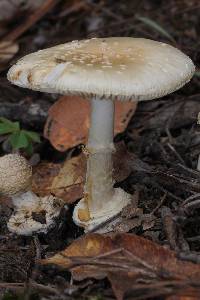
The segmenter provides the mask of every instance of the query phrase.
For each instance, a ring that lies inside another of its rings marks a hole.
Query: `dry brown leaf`
[[[142,261],[158,274],[166,273],[166,276],[171,276],[175,279],[183,279],[200,280],[200,266],[190,262],[182,261],[176,258],[176,253],[153,242],[139,236],[132,234],[122,233],[124,234],[117,234],[110,236],[106,236],[98,234],[89,234],[75,241],[63,251],[49,258],[42,261],[43,264],[52,263],[64,268],[70,268],[72,260],[68,257],[96,257],[117,249],[123,249],[131,253],[135,257]],[[86,266],[82,271],[82,267],[75,267],[72,272],[75,280],[81,280],[87,277],[86,273],[90,270],[90,266]],[[98,268],[101,274],[101,268]],[[109,255],[109,260],[111,259]],[[98,270],[96,270],[97,274]]]
[[[8,41],[3,41],[1,42],[0,43],[0,65],[2,65],[4,64],[13,58],[14,55],[18,52],[19,48],[18,44],[17,43],[13,43]]]
[[[33,191],[42,196],[49,195],[47,194],[52,194],[59,198],[63,199],[67,203],[72,203],[83,196],[83,186],[85,179],[86,163],[84,155],[80,154],[79,156],[66,160],[63,164],[45,163],[44,162],[40,164],[34,168],[32,186]]]
[[[112,231],[113,232],[128,232],[136,227],[138,227],[142,225],[143,219],[143,210],[142,208],[138,208],[139,196],[139,192],[136,190],[134,194],[132,196],[132,200],[130,204],[123,208],[120,215],[118,216],[113,225],[109,223],[102,228],[101,231],[95,231],[99,233],[104,233]],[[107,227],[109,228],[107,230],[106,226]]]
[[[73,203],[78,199],[83,197],[83,188],[85,180],[86,170],[86,158],[82,152],[80,155],[67,160],[63,163],[59,164],[43,162],[36,166],[33,170],[33,180],[32,185],[33,191],[42,196],[52,194],[62,199],[67,203]],[[116,168],[113,175],[116,181],[125,179],[129,175],[131,171],[130,164],[130,160],[134,160],[134,155],[128,152],[124,144],[120,142],[116,144],[116,151],[114,155],[114,168]]]
[[[75,280],[81,280],[92,277],[98,279],[106,277],[110,280],[117,299],[123,299],[124,294],[131,289],[132,291],[136,290],[137,292],[147,290],[145,295],[147,296],[149,292],[152,297],[155,296],[179,293],[183,292],[185,296],[195,295],[196,291],[193,287],[195,284],[199,293],[200,266],[189,262],[179,260],[176,256],[176,253],[142,237],[131,234],[119,234],[108,236],[97,234],[88,234],[75,241],[63,251],[54,255],[55,256],[40,261],[41,264],[54,264],[62,268],[70,269],[72,275]],[[169,291],[169,285],[171,288]]]
[[[90,103],[84,99],[80,97],[76,96],[63,96],[50,108],[49,112],[49,116],[46,123],[44,131],[44,136],[49,139],[52,144],[57,150],[62,151],[75,146],[82,143],[85,143],[87,139],[88,131],[90,124]],[[124,102],[116,101],[115,114],[115,134],[119,133],[124,131],[130,119],[130,117],[134,114],[137,104],[136,102]]]
[[[72,244],[63,251],[50,258],[46,259],[40,261],[41,264],[55,264],[62,268],[69,268],[71,265],[71,261],[70,257],[79,257],[81,258],[94,257],[104,253],[109,252],[113,248],[111,239],[98,234],[90,234],[73,242]],[[99,267],[99,271],[97,272],[97,266],[85,266],[78,267],[73,269],[72,273],[75,280],[82,280],[86,278],[91,277],[98,279],[102,279],[102,278],[106,277],[106,271]]]
[[[130,175],[130,174],[133,170],[133,162],[135,161],[136,157],[136,155],[135,154],[128,151],[126,146],[123,141],[118,143],[116,143],[115,146],[116,150],[113,156],[114,171],[113,175],[115,180],[118,182],[122,181]]]
[[[199,297],[193,296],[195,297],[189,296],[170,296],[165,299],[167,300],[199,300],[200,299],[200,295]]]

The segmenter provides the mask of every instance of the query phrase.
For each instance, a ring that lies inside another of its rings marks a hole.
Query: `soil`
[[[4,64],[1,69],[0,77],[0,116],[19,121],[23,128],[36,131],[41,134],[43,129],[49,107],[56,101],[58,95],[46,94],[19,88],[11,85],[6,79],[7,70],[19,57],[42,48],[46,48],[57,44],[88,37],[125,36],[145,37],[173,44],[191,57],[197,67],[197,72],[192,81],[183,88],[172,94],[155,101],[140,102],[135,113],[124,132],[116,137],[116,142],[123,141],[130,152],[137,156],[130,176],[117,184],[130,193],[139,190],[139,206],[145,214],[150,213],[158,206],[155,212],[156,220],[153,227],[145,230],[142,226],[137,226],[130,231],[154,241],[162,245],[167,245],[178,253],[181,259],[190,260],[196,263],[200,263],[200,173],[196,170],[200,147],[200,128],[197,124],[197,115],[200,110],[199,91],[200,85],[198,68],[200,57],[200,43],[199,39],[200,25],[200,4],[198,0],[172,0],[96,1],[87,1],[76,0],[59,2],[15,40],[20,46],[20,50],[9,63]],[[89,279],[82,282],[72,282],[70,273],[51,266],[38,266],[35,261],[39,258],[43,258],[63,249],[78,237],[83,234],[83,230],[73,224],[72,217],[73,205],[62,214],[62,227],[57,228],[45,235],[26,237],[15,236],[7,231],[6,223],[12,211],[11,203],[3,199],[0,211],[0,296],[3,300],[12,299],[86,299],[91,300],[116,299],[107,280],[99,280]],[[40,154],[40,159],[52,162],[61,162],[69,155],[69,151],[61,153],[55,150],[47,140],[43,139],[41,144],[33,149]],[[0,34],[2,39],[23,23],[23,14],[18,12],[10,19],[2,22],[2,30]],[[149,18],[161,26],[173,37],[173,42],[156,29],[139,21],[138,16]],[[166,217],[170,217],[175,228],[170,227]],[[0,155],[5,154],[5,147],[0,147]],[[33,109],[36,104],[39,114],[35,114]],[[176,239],[171,233],[175,229]],[[147,299],[146,295],[136,299]],[[153,299],[168,299],[165,297],[158,297]],[[190,197],[190,205],[185,201]]]

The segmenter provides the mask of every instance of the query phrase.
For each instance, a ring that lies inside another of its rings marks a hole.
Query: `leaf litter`
[[[155,255],[164,262],[175,262],[174,268],[179,268],[186,277],[191,272],[182,270],[183,261],[187,266],[189,260],[193,262],[194,269],[198,268],[199,256],[199,172],[195,171],[197,158],[199,151],[199,130],[195,127],[197,114],[200,109],[199,102],[199,80],[196,76],[191,84],[184,89],[159,101],[140,103],[136,112],[123,136],[127,147],[136,154],[126,153],[126,146],[122,150],[114,169],[122,169],[119,173],[115,171],[116,184],[120,185],[133,195],[133,205],[122,212],[123,222],[127,222],[127,230],[147,237],[163,245],[167,252],[169,247],[176,249],[169,261],[158,251]],[[176,40],[178,46],[190,55],[199,65],[199,54],[197,27],[198,23],[197,13],[199,5],[198,1],[170,1],[165,4],[160,4],[156,1],[147,1],[137,4],[133,0],[125,5],[115,1],[94,3],[76,0],[65,3],[61,1],[44,1],[45,5],[35,9],[34,3],[39,2],[30,0],[25,3],[32,2],[34,11],[28,10],[28,18],[20,18],[20,11],[10,23],[8,19],[1,24],[1,34],[6,42],[20,44],[20,50],[15,53],[20,56],[31,51],[74,39],[81,39],[87,36],[135,35],[165,41],[171,37]],[[88,299],[97,298],[97,291],[109,299],[114,297],[105,281],[97,282],[90,278],[87,282],[70,284],[68,274],[50,268],[49,273],[41,273],[33,263],[27,269],[23,260],[19,263],[16,249],[27,255],[27,263],[41,251],[42,258],[46,254],[50,255],[59,241],[56,252],[64,248],[80,235],[81,230],[72,225],[69,213],[66,221],[68,230],[61,232],[60,238],[53,234],[51,240],[47,237],[39,237],[33,248],[31,239],[10,236],[7,232],[5,226],[9,210],[4,213],[1,206],[0,230],[0,248],[4,258],[1,270],[2,280],[1,287],[16,291],[20,287],[27,292],[27,278],[32,289],[46,298],[60,299],[64,297],[71,299],[78,298]],[[120,242],[104,250],[104,257],[98,257],[98,253],[88,262],[88,257],[76,258],[75,264],[82,267],[86,264],[104,271],[112,284],[116,297],[121,300],[125,293],[125,299],[137,299],[158,298],[170,300],[184,300],[199,299],[199,283],[191,282],[191,278],[176,278],[177,270],[172,275],[168,272],[156,272],[161,269],[152,270],[153,263],[149,260],[152,252],[149,244],[145,251],[145,258],[142,262],[130,252],[139,247],[140,236],[127,252],[118,247],[127,246]],[[58,193],[66,199],[66,203],[74,202],[77,197],[82,197],[81,176],[64,180],[66,169],[76,173],[76,168],[69,159],[62,163],[41,162],[39,166],[34,167],[35,175],[33,187],[38,193]],[[1,97],[5,104],[11,98],[12,103],[18,103],[22,97],[22,103],[29,103],[33,98],[35,106],[44,96],[36,94],[35,98],[30,90],[24,97],[25,92],[14,93],[14,97],[9,97],[10,88],[5,82],[4,74],[1,75],[2,89]],[[90,29],[87,20],[96,14],[103,20],[92,33]],[[43,99],[52,104],[56,97],[45,95]],[[21,272],[19,277],[15,277],[13,272],[15,268]],[[62,146],[65,132],[61,136],[61,141],[55,140]],[[72,186],[79,188],[70,196]],[[181,252],[188,243],[190,251]],[[2,71],[9,63],[2,62]],[[115,262],[114,266],[107,265],[111,255],[110,264]],[[143,21],[136,20],[137,16],[143,17]],[[9,265],[9,277],[5,277]],[[120,266],[120,272],[112,272]],[[36,175],[40,176],[41,184],[37,180]],[[101,248],[105,247],[103,236]],[[113,267],[109,275],[105,272]],[[45,159],[48,152],[44,147]],[[8,53],[3,44],[3,52]],[[29,127],[37,125],[30,122]],[[9,256],[13,258],[8,265]],[[44,17],[44,22],[37,22]],[[19,119],[24,116],[24,113],[19,115]],[[9,248],[15,249],[10,254]],[[128,267],[123,263],[128,260]],[[48,178],[45,184],[44,175]],[[61,281],[65,288],[61,289]],[[15,1],[0,1],[6,3]],[[4,96],[6,89],[8,97]],[[135,272],[141,274],[135,277]],[[39,175],[39,168],[43,169]],[[116,239],[111,236],[111,241]],[[180,264],[176,264],[176,258]],[[63,166],[68,163],[69,167]]]
[[[64,250],[49,258],[41,260],[40,263],[44,265],[49,264],[54,264],[63,269],[69,269],[72,274],[74,280],[83,280],[87,278],[92,278],[101,279],[107,277],[111,283],[115,295],[118,300],[122,300],[125,294],[131,292],[132,299],[141,299],[145,288],[146,290],[146,297],[160,296],[174,294],[181,294],[185,296],[195,295],[199,295],[200,289],[198,283],[200,279],[200,266],[189,262],[184,262],[176,258],[176,253],[153,242],[133,234],[128,234],[124,233],[112,235],[102,235],[93,233],[84,236],[76,240]]]

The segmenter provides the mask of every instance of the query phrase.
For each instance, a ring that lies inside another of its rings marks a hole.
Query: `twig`
[[[185,163],[181,156],[180,155],[172,145],[171,143],[167,143],[167,145],[170,149],[175,155],[178,160],[184,165],[185,165]]]
[[[165,193],[179,202],[180,202],[184,201],[179,197],[175,195],[166,189],[161,186],[157,183],[153,182],[153,185],[157,188]]]
[[[48,286],[42,285],[44,284],[39,284],[34,281],[31,281],[31,287],[35,289],[36,290],[50,294],[59,294],[57,290],[55,288]],[[4,283],[0,283],[0,288],[4,288],[12,290],[16,290],[19,289],[24,290],[24,289],[26,285],[25,283],[16,283],[2,282]]]
[[[196,200],[200,199],[200,193],[197,193],[189,197],[185,200],[184,201],[181,205],[181,207],[183,207],[187,204],[195,200]]]
[[[200,207],[200,199],[193,201],[184,205],[183,207],[186,211],[193,210]]]
[[[35,246],[36,256],[36,260],[42,259],[41,258],[41,246],[37,235],[33,237]]]
[[[179,249],[177,242],[177,227],[173,219],[173,215],[169,207],[163,207],[161,213],[162,218],[163,222],[164,232],[165,230],[166,237],[172,250],[178,251]]]
[[[178,163],[177,166],[188,172],[192,174],[197,178],[199,178],[199,171],[191,169],[192,168],[189,168],[184,165]]]
[[[35,235],[34,237],[33,235],[33,240],[35,248],[35,261],[31,271],[30,277],[29,277],[25,286],[25,297],[24,295],[25,300],[29,300],[30,298],[31,291],[33,287],[34,280],[36,279],[38,270],[37,260],[40,259],[41,259],[41,248],[39,240],[37,235]]]
[[[97,4],[94,2],[86,0],[86,3],[94,8],[96,8],[102,11],[107,15],[111,17],[117,21],[121,22],[125,21],[124,20],[121,16],[116,14],[109,9],[105,7],[107,6],[104,5],[104,6]]]
[[[135,273],[141,274],[149,277],[150,278],[156,278],[158,274],[147,269],[143,267],[145,266],[139,266],[137,262],[132,261],[128,261],[125,257],[110,259],[112,258],[107,259],[88,257],[71,257],[67,256],[68,259],[70,259],[71,263],[68,267],[68,269],[72,269],[78,266],[84,265],[88,265],[102,267],[100,268],[106,267],[106,271],[108,271],[112,272],[117,269],[118,270],[131,272],[132,271]]]
[[[150,215],[154,215],[161,206],[162,206],[166,199],[167,195],[167,193],[165,192],[160,201],[158,205],[154,208],[150,214]]]
[[[182,252],[178,254],[179,255],[177,256],[183,260],[190,261],[194,263],[198,263],[199,265],[200,261],[200,255],[199,253],[187,252]]]
[[[120,217],[121,213],[120,211],[118,214],[101,223],[96,226],[92,229],[87,231],[87,233],[92,233],[96,232],[101,229],[102,229],[106,226],[110,224],[115,220]]]
[[[188,237],[185,239],[190,242],[200,241],[200,235],[196,235],[198,236]]]
[[[121,253],[125,255],[126,258],[128,256],[133,261],[135,261],[151,271],[155,271],[154,268],[138,257],[134,255],[129,251],[123,248],[117,248],[119,249],[115,249],[99,255],[94,258],[95,259],[105,258],[112,255]]]
[[[87,7],[87,2],[86,4],[85,0],[83,1],[75,2],[74,5],[69,6],[71,7],[68,7],[62,11],[59,15],[60,18],[66,17],[67,16],[78,11],[83,8]]]

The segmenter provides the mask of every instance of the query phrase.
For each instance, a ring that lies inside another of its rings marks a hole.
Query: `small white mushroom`
[[[88,157],[84,199],[79,202],[74,210],[73,219],[76,224],[84,227],[86,231],[91,229],[110,218],[118,214],[131,200],[131,196],[119,188],[113,189],[114,181],[112,175],[113,168],[112,155],[115,150],[113,142],[114,112],[114,101],[117,97],[122,101],[134,101],[149,100],[161,97],[177,90],[189,81],[193,76],[195,68],[191,59],[179,50],[169,45],[148,39],[124,37],[112,37],[110,38],[97,38],[84,41],[78,41],[57,46],[27,55],[9,70],[8,79],[13,83],[19,86],[41,91],[52,93],[83,95],[91,101],[91,124],[87,148]],[[66,53],[66,49],[70,50],[67,57],[67,62],[59,60]],[[74,63],[69,65],[69,61]]]
[[[63,204],[61,200],[54,197],[53,196],[39,197],[31,191],[32,169],[25,158],[17,154],[8,154],[0,158],[0,194],[6,195],[11,197],[13,202],[14,207],[14,211],[9,220],[7,224],[8,229],[12,232],[17,234],[26,236],[35,233],[45,233],[55,225],[55,220],[59,215]]]

